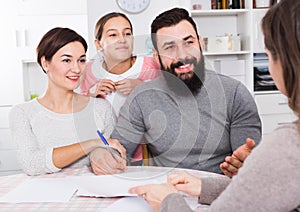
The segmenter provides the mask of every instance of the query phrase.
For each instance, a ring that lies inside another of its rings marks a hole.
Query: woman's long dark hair
[[[282,64],[283,72],[284,82],[287,93],[290,108],[299,116],[300,114],[300,0],[281,0],[280,2],[268,10],[262,21],[262,28],[264,35],[265,46],[271,53],[272,57],[276,62],[279,58]]]

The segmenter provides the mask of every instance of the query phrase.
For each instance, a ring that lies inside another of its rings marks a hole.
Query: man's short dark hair
[[[174,8],[169,10],[168,10],[158,15],[153,21],[151,25],[151,37],[154,48],[158,51],[157,46],[157,42],[156,38],[157,38],[156,34],[158,30],[162,28],[167,27],[173,26],[177,24],[183,20],[185,20],[192,24],[197,36],[198,39],[199,37],[197,30],[196,24],[189,14],[188,11],[182,8]]]

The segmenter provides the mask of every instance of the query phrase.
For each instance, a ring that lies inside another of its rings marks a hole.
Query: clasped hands
[[[136,194],[140,197],[145,199],[149,204],[155,211],[159,211],[162,202],[168,194],[177,193],[180,191],[184,192],[189,195],[197,197],[201,195],[201,179],[184,172],[177,174],[172,174],[168,176],[167,183],[163,184],[152,184],[141,186],[134,187],[129,190],[129,193]]]
[[[91,152],[89,157],[92,171],[96,174],[98,175],[111,174],[117,174],[122,172],[126,170],[127,169],[126,164],[126,149],[115,139],[106,139],[110,146],[96,148]]]
[[[142,81],[138,79],[125,79],[114,82],[112,80],[106,79],[101,79],[97,84],[95,92],[90,94],[90,95],[94,97],[101,96],[99,97],[104,97],[109,94],[113,92],[117,91],[125,95],[127,95],[138,85],[142,83]]]

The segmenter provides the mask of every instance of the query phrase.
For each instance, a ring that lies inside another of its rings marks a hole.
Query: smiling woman
[[[109,103],[102,99],[95,99],[75,93],[74,90],[80,85],[80,79],[86,64],[86,57],[87,45],[85,39],[71,29],[65,28],[54,28],[47,32],[42,38],[37,48],[37,61],[47,75],[48,79],[48,84],[44,95],[28,102],[16,106],[11,110],[10,117],[10,127],[13,139],[17,146],[19,162],[24,172],[30,175],[36,175],[56,172],[66,167],[71,166],[79,167],[90,164],[87,155],[96,148],[103,146],[102,142],[98,139],[96,131],[100,130],[106,137],[110,136],[116,121]],[[122,156],[125,156],[125,150],[116,140],[108,139],[108,143],[119,150]]]
[[[80,42],[74,41],[64,46],[56,52],[53,56],[51,61],[46,60],[44,55],[41,59],[41,64],[48,76],[48,84],[55,83],[55,82],[61,84],[62,87],[66,87],[66,89],[73,90],[79,86],[79,79],[82,72],[86,64],[86,57],[84,47]],[[43,101],[43,98],[40,99]]]

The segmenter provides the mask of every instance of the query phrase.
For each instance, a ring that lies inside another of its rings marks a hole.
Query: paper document
[[[19,185],[8,193],[0,198],[0,202],[22,203],[23,202],[68,202],[73,195],[77,189],[75,185],[70,183],[64,178],[36,178],[27,180]]]
[[[150,206],[144,199],[136,197],[125,197],[115,202],[111,205],[102,211],[105,212],[112,212],[129,211],[135,211],[150,212],[154,212],[154,211]]]
[[[144,177],[141,177],[141,172],[139,172],[139,178],[135,177],[133,172],[130,173],[117,175],[112,175],[90,176],[77,176],[69,177],[70,181],[71,182],[78,186],[78,191],[76,192],[76,196],[104,197],[132,196],[137,196],[134,194],[129,194],[128,191],[130,188],[141,185],[152,184],[165,183],[167,180],[167,176],[163,175],[155,177],[150,178],[146,178],[144,173]]]

